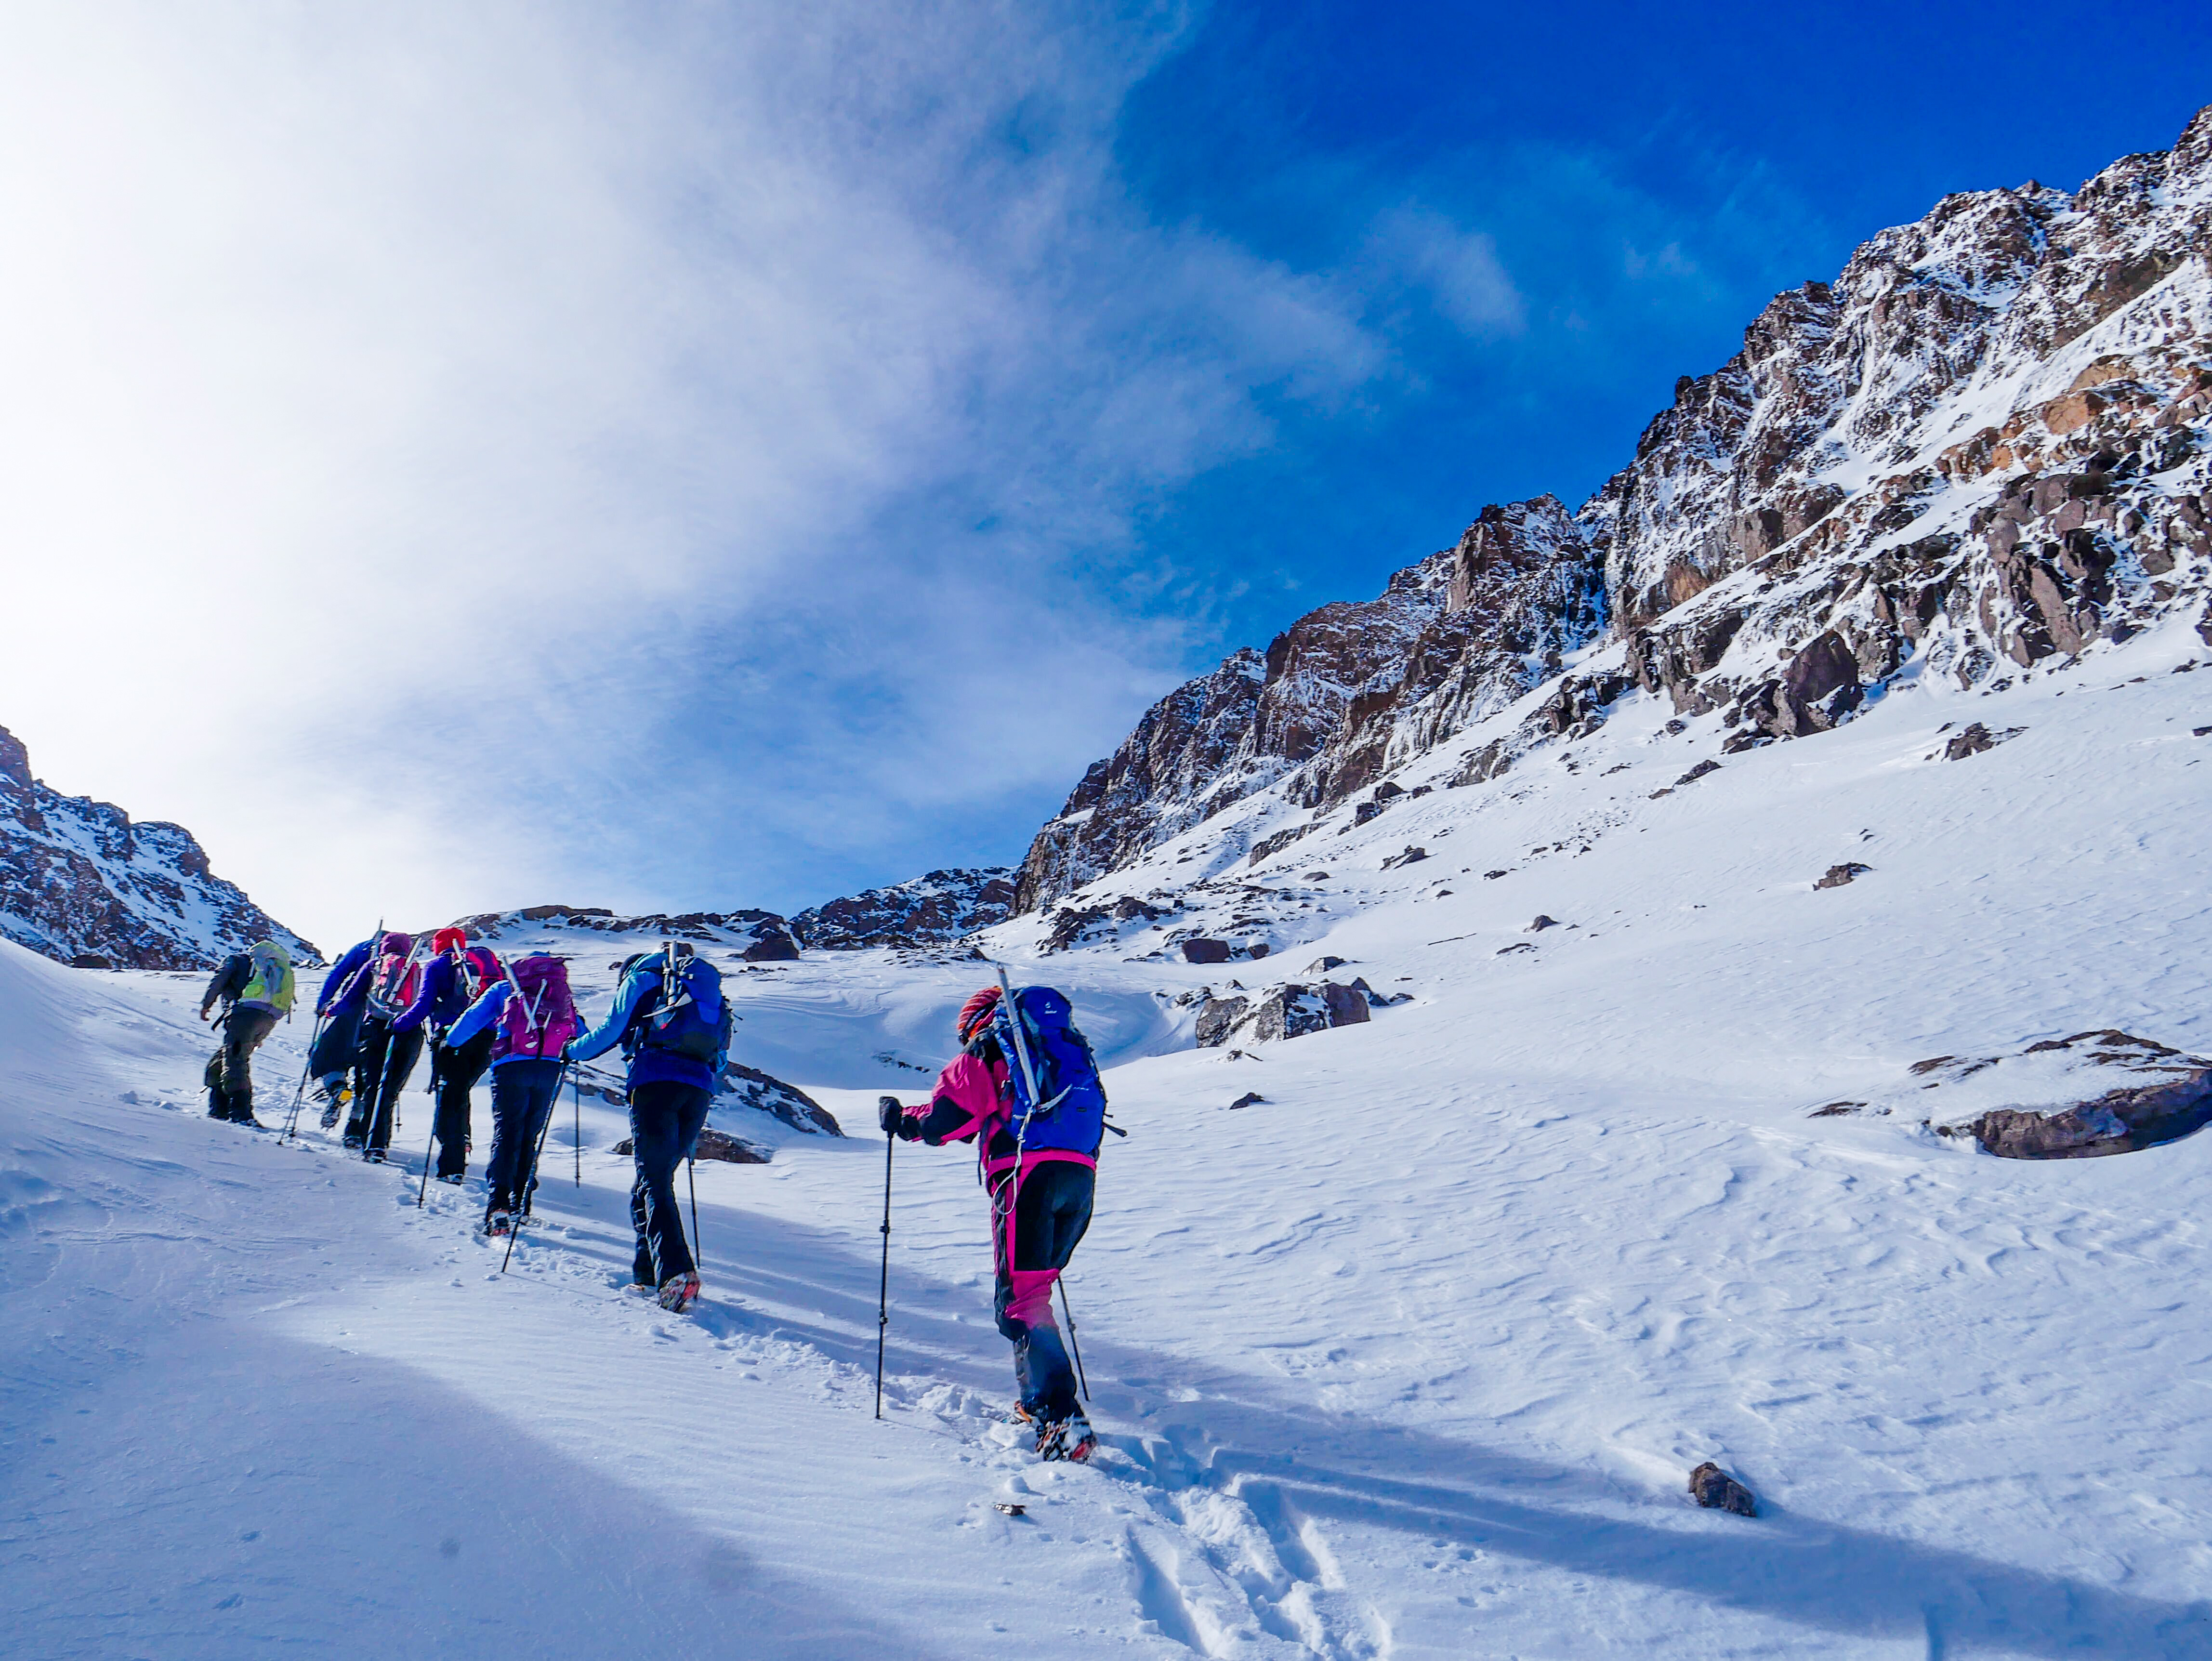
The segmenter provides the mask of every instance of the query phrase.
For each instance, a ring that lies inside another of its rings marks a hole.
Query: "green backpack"
[[[266,940],[256,943],[251,949],[252,972],[248,982],[239,995],[240,1001],[265,1004],[281,1015],[289,1016],[295,1000],[295,975],[287,952],[280,944]]]

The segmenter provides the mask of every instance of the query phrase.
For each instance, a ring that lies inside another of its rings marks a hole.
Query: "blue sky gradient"
[[[998,3],[386,4],[329,12],[273,4],[115,4],[27,14],[0,63],[0,208],[33,256],[0,275],[0,438],[14,464],[0,512],[21,618],[0,663],[0,713],[52,782],[193,827],[222,871],[311,935],[552,899],[636,909],[801,905],[940,865],[1012,861],[1076,779],[1169,686],[1452,540],[1485,503],[1551,490],[1576,503],[1620,464],[1679,375],[1717,366],[1772,292],[1837,271],[1858,241],[1956,190],[2080,180],[2124,152],[2165,147],[2212,91],[2212,31],[2185,6],[1102,6]]]

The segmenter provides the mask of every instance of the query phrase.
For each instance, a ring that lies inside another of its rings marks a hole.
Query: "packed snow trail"
[[[197,978],[77,972],[0,946],[1,1617],[23,1654],[195,1658],[306,1642],[333,1654],[1027,1657],[2199,1657],[2212,1652],[2212,1476],[2203,1462],[2211,1136],[2106,1160],[1999,1161],[1893,1116],[1809,1117],[1825,1102],[1919,1100],[1909,1062],[2114,1024],[2197,1051],[2212,1049],[2212,863],[2202,836],[2212,687],[2187,642],[2150,641],[1990,697],[1890,698],[1835,734],[1748,754],[1660,800],[1693,741],[1643,705],[1491,789],[1440,793],[1306,849],[1273,901],[1274,959],[1200,970],[1123,942],[1024,964],[1035,919],[1004,926],[992,948],[1098,1012],[1119,1141],[1070,1277],[1103,1447],[1093,1468],[1036,1465],[1001,1421],[1011,1369],[990,1318],[985,1208],[963,1150],[897,1149],[886,1424],[872,1420],[882,1146],[717,1116],[775,1147],[771,1165],[698,1168],[704,1304],[676,1320],[632,1293],[619,1113],[586,1098],[582,1189],[571,1186],[570,1108],[556,1115],[534,1227],[501,1277],[475,1185],[414,1202],[428,1098],[408,1093],[392,1168],[368,1167],[312,1127],[297,1147],[204,1118]],[[867,951],[731,975],[739,1056],[805,1085],[857,1131],[881,1089],[919,1094],[979,965]],[[1363,1025],[1231,1052],[1191,1050],[1174,995],[1328,952],[1415,999]],[[1682,1484],[1709,1457],[1760,1493],[1758,1520],[1696,1511]],[[307,1025],[297,1019],[256,1058],[264,1121],[288,1102]],[[1929,762],[1940,724],[1969,716],[2023,734],[1965,763]],[[610,943],[572,934],[580,1000],[602,1007]],[[1809,879],[1856,851],[1871,873],[1825,893]],[[1409,870],[1381,863],[1411,841],[1437,856]]]

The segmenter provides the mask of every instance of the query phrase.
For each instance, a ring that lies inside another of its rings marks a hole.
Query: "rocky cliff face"
[[[137,823],[114,805],[64,796],[33,777],[24,745],[0,727],[0,934],[48,957],[81,966],[183,970],[213,967],[228,952],[268,937],[284,944],[303,966],[321,963],[315,946],[259,911],[239,888],[211,874],[207,856],[188,831],[167,823]]]
[[[1494,778],[1531,745],[1592,727],[1624,694],[1664,695],[1684,716],[1722,711],[1731,750],[1826,731],[1889,689],[1934,673],[1972,685],[2076,654],[2186,610],[2212,642],[2212,107],[2168,151],[2123,158],[2071,195],[2039,185],[1946,197],[1925,218],[1869,240],[1832,283],[1814,283],[1774,299],[1746,332],[1744,349],[1711,375],[1684,378],[1621,472],[1572,514],[1551,496],[1485,509],[1453,549],[1400,573],[1376,601],[1328,605],[1297,621],[1263,654],[1246,649],[1162,700],[1037,835],[1017,879],[1018,908],[1044,905],[1279,782],[1285,804],[1326,809],[1553,682],[1551,691],[1517,725],[1468,751],[1453,783]],[[1293,824],[1254,847],[1254,861],[1300,834]]]
[[[1006,921],[1013,910],[1015,872],[1008,867],[933,871],[915,879],[837,899],[799,914],[791,922],[801,943],[810,949],[848,950],[875,946],[915,947],[949,943],[973,932]]]

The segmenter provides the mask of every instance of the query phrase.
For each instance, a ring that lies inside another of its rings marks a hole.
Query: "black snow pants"
[[[441,1178],[465,1174],[471,1132],[471,1091],[485,1070],[496,1032],[489,1025],[458,1049],[434,1042],[431,1046],[432,1087],[436,1101],[434,1130],[438,1150],[436,1173]]]
[[[487,1171],[487,1218],[493,1211],[520,1212],[534,1178],[534,1165],[539,1141],[556,1100],[564,1068],[559,1059],[525,1057],[505,1061],[491,1070],[494,1130]]]
[[[397,1115],[398,1100],[420,1055],[424,1037],[420,1027],[394,1033],[386,1020],[372,1016],[362,1019],[355,1067],[354,1102],[344,1134],[349,1138],[359,1137],[371,1152],[388,1148]]]
[[[639,1284],[659,1287],[672,1276],[695,1272],[697,1265],[685,1236],[673,1178],[674,1168],[690,1155],[707,1118],[712,1098],[705,1088],[664,1080],[635,1086],[629,1093],[635,1172],[630,1204],[635,1237],[633,1277]]]
[[[210,1092],[210,1116],[245,1123],[253,1123],[251,1056],[273,1030],[279,1018],[272,1009],[234,1006],[223,1019],[223,1043],[206,1068],[205,1081]]]
[[[996,1324],[1012,1344],[1019,1399],[1024,1409],[1042,1422],[1056,1423],[1078,1409],[1077,1379],[1054,1317],[1051,1291],[1091,1220],[1096,1173],[1090,1165],[1072,1160],[1047,1159],[1037,1162],[1023,1176],[1009,1215],[1006,1177],[994,1183]]]
[[[330,1013],[313,1043],[309,1061],[310,1074],[323,1087],[325,1097],[334,1100],[343,1080],[356,1062],[362,1013],[359,1005]]]

